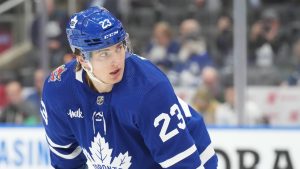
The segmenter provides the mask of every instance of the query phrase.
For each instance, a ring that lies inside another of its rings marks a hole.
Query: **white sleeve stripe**
[[[200,165],[200,166],[195,169],[205,169],[203,165]]]
[[[48,142],[48,143],[51,147],[58,148],[68,148],[73,144],[71,143],[67,145],[59,145],[53,142],[47,135],[46,133],[46,138]]]
[[[77,80],[83,83],[82,77],[82,73],[83,69],[79,70],[81,71],[76,71],[76,75],[75,73],[76,77],[75,75],[76,80]]]
[[[60,153],[53,148],[54,147],[49,146],[49,148],[53,153],[62,158],[67,159],[73,159],[77,157],[82,151],[81,147],[79,146],[71,153],[66,155],[61,153]]]
[[[164,161],[160,163],[159,163],[163,168],[167,168],[177,163],[194,153],[197,149],[195,145],[195,144],[193,145],[189,148],[182,152]]]
[[[215,153],[214,149],[212,145],[213,144],[209,144],[204,151],[200,154],[201,166],[199,167],[197,168],[201,169],[202,166],[203,169],[205,164]]]
[[[186,117],[191,117],[192,116],[189,108],[188,104],[181,99],[182,98],[177,97],[178,100],[183,110]]]

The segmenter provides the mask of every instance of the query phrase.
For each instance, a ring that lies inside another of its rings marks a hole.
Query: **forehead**
[[[119,43],[118,43],[112,46],[105,48],[97,50],[96,52],[106,51],[113,50],[117,47],[121,45],[123,43],[121,42]]]

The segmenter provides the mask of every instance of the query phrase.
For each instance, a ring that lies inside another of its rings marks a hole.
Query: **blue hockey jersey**
[[[167,78],[158,68],[148,61],[136,55],[132,54],[126,58],[124,75],[120,83],[115,84],[111,92],[107,93],[99,93],[89,87],[86,78],[87,74],[83,70],[75,71],[76,60],[61,66],[52,72],[45,82],[41,103],[41,112],[46,133],[46,139],[49,145],[52,166],[56,168],[71,169],[79,168],[87,164],[89,168],[104,169],[158,169],[162,168],[183,169],[193,169],[200,168],[213,169],[217,168],[217,157],[212,146],[211,141],[202,117],[182,100],[176,96]]]

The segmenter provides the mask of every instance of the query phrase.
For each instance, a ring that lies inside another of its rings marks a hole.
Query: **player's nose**
[[[111,61],[111,66],[114,68],[118,68],[121,62],[121,58],[123,58],[118,55],[120,54],[115,53],[114,54]]]
[[[117,58],[115,57],[114,57],[111,62],[111,67],[114,68],[118,68],[119,62]]]

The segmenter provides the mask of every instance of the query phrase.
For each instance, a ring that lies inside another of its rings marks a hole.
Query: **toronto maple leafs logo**
[[[50,76],[48,82],[50,82],[61,81],[61,77],[62,73],[63,73],[68,69],[64,67],[66,66],[64,65],[62,65],[60,66],[53,71]]]
[[[75,16],[75,17],[71,19],[70,24],[70,28],[74,29],[78,21],[77,18],[77,16]]]
[[[83,147],[83,152],[85,155],[88,161],[87,163],[90,169],[91,168],[100,169],[104,168],[119,169],[128,169],[131,165],[131,158],[133,157],[129,156],[128,150],[125,154],[120,153],[117,157],[112,158],[112,149],[109,148],[109,144],[105,140],[105,138],[101,137],[102,136],[98,133],[96,137],[94,137],[94,141],[91,142],[91,147],[89,147],[91,154],[85,149]]]

